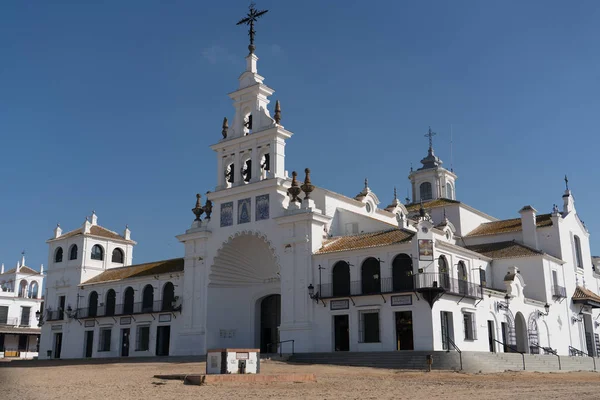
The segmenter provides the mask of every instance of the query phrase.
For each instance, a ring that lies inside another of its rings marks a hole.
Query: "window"
[[[364,343],[376,343],[380,341],[379,336],[379,312],[371,310],[369,311],[360,311],[360,321],[359,342]]]
[[[39,285],[38,284],[36,281],[32,281],[29,288],[29,298],[37,298],[38,296]]]
[[[344,261],[338,261],[334,266],[332,272],[332,292],[333,296],[350,296],[350,269],[348,263]]]
[[[110,351],[111,343],[111,335],[112,329],[110,328],[102,328],[104,329],[100,329],[100,336],[99,334],[100,340],[98,350],[99,352],[103,352]]]
[[[55,263],[59,263],[62,262],[63,258],[63,251],[62,247],[58,247],[55,252],[54,261]]]
[[[115,315],[116,295],[115,291],[113,289],[109,289],[106,296],[105,316],[113,316]]]
[[[577,267],[583,269],[583,259],[581,249],[581,242],[579,237],[578,236],[574,236],[575,251],[576,259],[576,263]]]
[[[438,259],[438,268],[440,276],[440,283],[443,288],[448,289],[450,288],[450,272],[448,267],[448,263],[445,256],[441,255]]]
[[[487,287],[486,271],[482,268],[479,269],[480,279],[480,285],[483,287]]]
[[[463,295],[467,295],[468,293],[468,277],[466,267],[463,261],[459,261],[458,266],[458,279],[459,293]]]
[[[475,314],[470,312],[463,312],[463,317],[464,339],[467,340],[477,340],[476,329],[475,318]]]
[[[153,310],[154,294],[154,290],[152,286],[153,285],[146,285],[143,290],[142,301],[142,312],[152,312]]]
[[[432,186],[430,182],[425,182],[420,185],[420,200],[431,200],[432,198]]]
[[[448,182],[446,185],[446,198],[450,199],[454,199],[454,189],[452,184]]]
[[[0,325],[4,325],[7,324],[8,320],[8,306],[0,306]]]
[[[119,248],[117,248],[113,250],[112,255],[112,262],[115,263],[123,263],[124,257],[123,251]]]
[[[29,326],[30,324],[30,313],[31,307],[21,307],[21,319],[20,326]]]
[[[98,295],[96,291],[94,291],[90,293],[88,304],[88,317],[96,317],[97,315],[98,301]]]
[[[62,295],[64,296],[59,296],[58,301],[59,299],[58,312],[58,319],[60,320],[64,319],[64,313],[66,300],[66,296]]]
[[[133,314],[134,310],[134,291],[132,287],[127,287],[124,294],[123,311],[124,314]]]
[[[148,326],[140,326],[137,328],[136,345],[136,351],[145,351],[149,350],[150,331],[150,327]]]
[[[95,245],[92,247],[91,258],[93,260],[103,260],[104,256],[104,252],[103,248],[99,245]]]
[[[69,260],[76,260],[78,256],[78,246],[75,244],[73,244],[70,249],[69,252]]]
[[[406,254],[400,254],[394,258],[392,265],[392,275],[393,291],[411,291],[414,289],[413,272],[413,265],[412,260],[410,256]]]
[[[174,295],[174,286],[171,282],[167,282],[163,288],[162,301],[162,305],[161,310],[164,311],[169,311],[173,309]]]
[[[372,257],[368,257],[363,263],[361,269],[361,282],[362,294],[376,294],[381,292],[380,279],[380,265],[379,260]]]

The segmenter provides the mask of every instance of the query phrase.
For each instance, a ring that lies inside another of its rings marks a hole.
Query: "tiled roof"
[[[466,246],[465,247],[470,250],[494,259],[506,258],[525,257],[539,255],[544,253],[514,241],[502,241],[504,242],[489,243]]]
[[[83,283],[84,284],[88,284],[105,282],[154,275],[176,272],[182,272],[184,269],[184,258],[178,258],[176,259],[172,259],[122,267],[109,269],[93,278]]]
[[[521,218],[517,218],[513,219],[503,220],[484,223],[480,225],[468,234],[465,236],[469,237],[476,236],[497,234],[510,232],[514,232],[522,230],[521,223]],[[541,214],[536,216],[536,224],[538,228],[543,227],[552,226],[551,214]]]
[[[436,208],[453,204],[460,204],[460,201],[443,198],[439,198],[434,200],[423,202],[423,207],[426,209]],[[420,210],[421,202],[418,203],[413,203],[406,205],[406,208],[409,213]]]
[[[123,236],[113,231],[107,229],[98,225],[94,225],[90,227],[90,235],[102,237],[110,239],[123,240],[127,240]],[[58,238],[61,239],[71,237],[83,234],[83,227],[63,234]],[[51,241],[56,238],[50,238]]]
[[[573,301],[580,301],[578,302],[587,301],[591,301],[600,304],[600,296],[596,294],[590,290],[582,287],[581,286],[577,286],[572,298]]]
[[[0,333],[7,334],[24,334],[37,335],[41,334],[41,328],[23,327],[19,327],[4,326],[0,327]]]
[[[38,275],[41,273],[38,271],[36,271],[31,268],[26,266],[22,266],[19,271],[20,274]],[[5,271],[3,275],[14,274],[15,274],[16,270],[16,268],[12,268],[12,269]]]
[[[335,237],[324,241],[323,246],[314,254],[320,254],[358,249],[382,246],[406,242],[410,240],[414,235],[414,233],[406,230],[398,229],[389,230],[346,236]]]

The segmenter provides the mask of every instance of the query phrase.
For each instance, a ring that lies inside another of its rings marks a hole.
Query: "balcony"
[[[60,310],[47,310],[46,313],[46,320],[49,321],[56,321],[63,320],[64,318],[64,311]]]
[[[144,304],[143,302],[119,304],[112,306],[85,307],[77,309],[76,318],[81,319],[100,317],[123,316],[163,312],[167,312],[180,311],[180,307],[176,308],[168,303],[163,304],[162,299],[154,302],[151,304]]]
[[[422,273],[401,279],[386,278],[378,280],[373,280],[369,282],[353,281],[346,284],[337,285],[334,287],[331,283],[319,285],[319,298],[323,299],[372,295],[399,293],[414,292],[429,288],[440,288],[442,292],[459,296],[477,299],[482,298],[482,286],[470,282],[449,277],[448,275],[435,273]]]
[[[561,298],[566,298],[566,288],[558,285],[553,285],[552,288],[552,297],[560,299]]]
[[[18,318],[16,317],[12,318],[8,318],[3,321],[0,321],[0,326],[16,326],[18,323]]]

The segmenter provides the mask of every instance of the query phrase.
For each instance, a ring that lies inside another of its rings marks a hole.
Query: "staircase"
[[[289,361],[297,363],[320,364],[338,365],[395,369],[422,370],[427,369],[426,356],[433,355],[432,370],[460,370],[460,356],[458,352],[432,351],[398,351],[396,352],[346,352],[324,353],[301,353],[290,356]],[[523,370],[523,356],[518,353],[463,352],[462,357],[463,371],[471,373],[485,373]],[[559,366],[557,357],[552,355],[525,355],[525,371],[550,372],[559,372]],[[561,371],[593,371],[595,366],[591,357],[578,357],[560,356]],[[600,358],[595,360],[600,368]]]

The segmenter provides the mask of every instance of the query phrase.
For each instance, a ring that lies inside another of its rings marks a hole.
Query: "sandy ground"
[[[34,362],[30,364],[0,363],[0,399],[159,399],[259,399],[422,399],[440,398],[521,399],[533,400],[540,399],[600,399],[600,374],[590,372],[568,373],[533,373],[521,372],[494,374],[467,374],[447,372],[418,372],[368,368],[312,365],[294,365],[272,361],[262,361],[262,373],[308,372],[317,374],[317,383],[221,384],[198,386],[183,385],[180,381],[153,379],[154,374],[189,373],[204,373],[205,364],[198,362],[164,362],[66,365],[44,366],[44,362]]]

